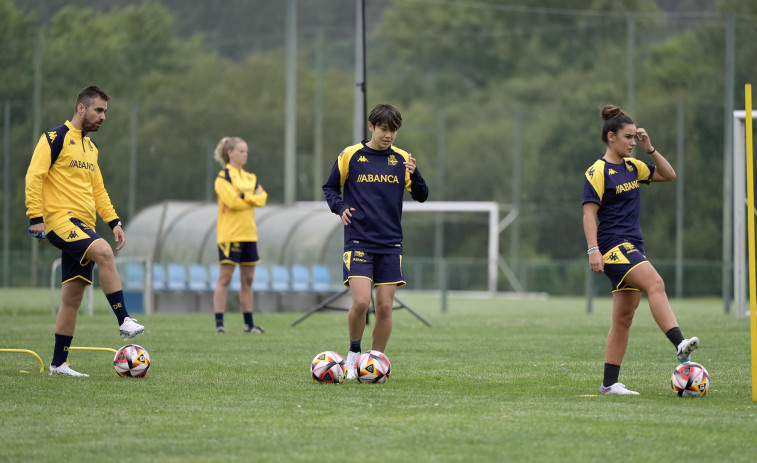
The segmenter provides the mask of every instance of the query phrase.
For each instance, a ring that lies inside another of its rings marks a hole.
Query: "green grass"
[[[685,335],[699,335],[702,344],[694,359],[707,367],[713,382],[705,399],[678,399],[670,389],[669,376],[676,364],[672,346],[654,324],[644,300],[637,315],[620,380],[642,395],[635,397],[594,397],[601,379],[605,338],[609,325],[610,299],[596,299],[593,314],[586,314],[584,299],[450,299],[448,314],[441,314],[438,297],[401,292],[400,298],[435,325],[429,329],[405,310],[395,311],[393,335],[386,353],[392,362],[392,377],[384,385],[317,385],[309,378],[309,363],[320,350],[335,350],[346,355],[346,314],[330,312],[317,313],[295,327],[288,325],[301,314],[257,314],[255,320],[269,331],[260,336],[242,334],[241,314],[227,314],[227,335],[215,336],[211,314],[141,316],[148,331],[137,339],[151,354],[153,364],[146,378],[118,378],[111,365],[112,353],[72,351],[70,358],[73,368],[90,374],[89,378],[52,377],[40,373],[35,359],[23,354],[0,354],[0,396],[3,405],[0,433],[3,437],[2,461],[135,461],[351,461],[438,462],[541,461],[662,461],[683,458],[705,461],[753,461],[757,450],[757,407],[751,396],[749,323],[724,314],[719,300],[685,300],[672,303]],[[47,365],[51,357],[54,324],[47,291],[0,291],[0,346],[35,350]],[[123,343],[117,336],[114,318],[99,304],[93,317],[81,315],[73,345],[119,348]],[[369,325],[362,347],[371,347]]]

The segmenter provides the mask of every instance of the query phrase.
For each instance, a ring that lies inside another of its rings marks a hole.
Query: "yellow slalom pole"
[[[752,103],[751,84],[745,84],[746,146],[746,171],[747,177],[748,227],[749,273],[750,311],[752,385],[753,401],[757,401],[757,288],[755,272],[755,228],[753,150],[753,136]]]

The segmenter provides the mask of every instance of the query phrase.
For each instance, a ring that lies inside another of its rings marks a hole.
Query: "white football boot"
[[[685,363],[690,361],[690,357],[691,353],[697,349],[699,345],[699,340],[696,336],[688,339],[684,339],[677,347],[677,358],[680,363]]]
[[[360,353],[356,352],[352,352],[350,351],[347,358],[345,362],[346,371],[346,375],[345,380],[350,380],[357,379],[357,361]]]
[[[136,323],[137,320],[129,317],[126,317],[120,327],[120,332],[121,336],[124,340],[128,340],[133,338],[138,335],[144,333],[145,329],[143,325]]]
[[[639,395],[638,392],[627,389],[624,384],[617,382],[612,385],[608,387],[606,387],[602,384],[599,389],[599,393],[602,395]]]
[[[67,362],[57,367],[50,365],[49,369],[49,373],[51,376],[56,375],[60,375],[78,377],[88,377],[88,374],[80,373],[70,368]]]

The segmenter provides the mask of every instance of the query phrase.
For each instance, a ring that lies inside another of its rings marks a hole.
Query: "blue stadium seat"
[[[328,291],[331,289],[330,274],[328,267],[321,265],[312,265],[312,290],[321,292],[324,291]]]
[[[272,276],[271,289],[274,291],[290,291],[290,277],[289,272],[287,267],[283,265],[273,265],[271,271],[272,269]]]
[[[152,267],[152,284],[153,290],[166,290],[165,267],[160,263],[154,263]]]
[[[310,273],[307,267],[300,265],[296,264],[291,266],[291,289],[294,291],[307,291],[311,290]]]
[[[167,265],[167,288],[171,290],[187,290],[187,274],[185,265],[175,263],[171,263]]]
[[[196,291],[206,291],[210,289],[208,278],[207,268],[202,264],[194,263],[189,265],[189,274],[188,289]]]
[[[142,291],[144,284],[144,266],[140,263],[132,262],[124,263],[123,287],[124,291],[133,290]]]
[[[269,291],[271,282],[268,267],[261,265],[255,265],[255,272],[253,282],[253,291]]]

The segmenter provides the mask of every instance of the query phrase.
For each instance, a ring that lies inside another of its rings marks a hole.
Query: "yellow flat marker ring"
[[[33,351],[25,349],[0,349],[0,352],[21,353],[26,353],[32,355],[36,358],[39,363],[40,367],[40,372],[44,372],[44,366],[43,362],[39,356],[38,354],[37,354]]]

